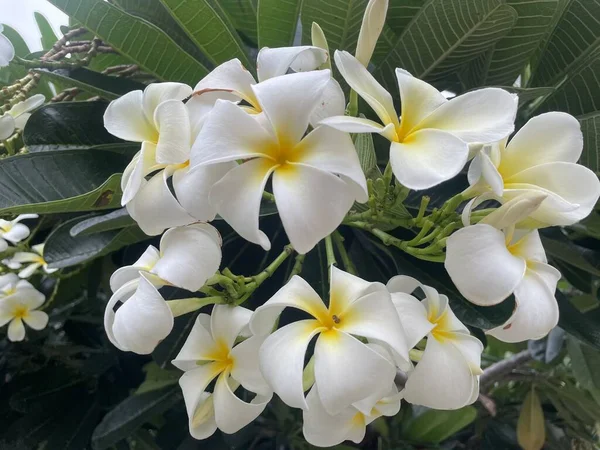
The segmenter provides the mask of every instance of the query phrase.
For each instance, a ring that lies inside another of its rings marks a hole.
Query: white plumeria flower
[[[26,281],[14,282],[14,280],[6,292],[10,293],[0,299],[0,326],[3,326],[10,322],[7,335],[9,340],[14,342],[21,341],[25,338],[25,328],[23,322],[35,330],[42,330],[47,326],[48,320],[48,316],[45,312],[36,310],[45,302],[45,296]]]
[[[356,58],[363,66],[367,67],[371,58],[382,30],[385,24],[389,1],[387,0],[370,0],[365,10],[361,27],[357,43],[356,54]]]
[[[41,243],[33,246],[31,248],[34,252],[16,252],[11,259],[11,263],[17,263],[21,264],[26,263],[30,263],[17,274],[22,278],[28,278],[35,273],[36,270],[42,267],[45,273],[51,274],[59,270],[55,268],[49,268],[47,263],[43,257],[45,244]]]
[[[302,380],[305,356],[309,342],[318,334],[314,354],[314,374],[320,400],[328,414],[336,415],[352,404],[375,396],[372,404],[388,393],[396,372],[395,367],[388,358],[354,336],[359,336],[390,347],[408,363],[408,349],[402,326],[391,301],[390,294],[381,283],[370,283],[331,266],[330,306],[325,305],[317,293],[302,278],[295,276],[269,300],[255,311],[250,322],[250,330],[256,335],[266,335],[271,331],[276,320],[286,307],[294,307],[311,315],[310,319],[297,321],[278,329],[266,339],[260,350],[260,365],[262,373],[273,390],[288,405],[306,410],[308,406],[305,399]]]
[[[211,315],[199,314],[192,330],[180,352],[172,363],[185,372],[179,382],[182,389],[189,419],[189,432],[195,439],[206,439],[218,429],[227,434],[235,433],[258,417],[272,397],[272,393],[260,372],[258,362],[258,351],[265,337],[253,336],[236,345],[236,339],[247,325],[252,312],[240,306],[215,305]],[[240,386],[256,395],[251,402],[247,403],[234,394]],[[213,394],[206,392],[208,385],[216,378]]]
[[[221,261],[221,239],[215,228],[207,224],[194,224],[186,226],[170,229],[161,237],[160,252],[154,246],[149,246],[142,256],[131,266],[120,268],[111,276],[110,285],[114,293],[107,305],[104,318],[104,326],[110,341],[118,348],[124,351],[132,351],[139,354],[149,354],[169,334],[173,327],[174,317],[167,303],[160,294],[157,289],[168,284],[195,292],[217,271]],[[119,302],[123,304],[115,312],[114,308]]]
[[[11,221],[0,219],[0,252],[4,251],[8,248],[8,244],[6,241],[16,244],[26,238],[30,235],[30,230],[26,225],[19,223],[22,220],[39,218],[37,214],[21,214]]]
[[[559,316],[558,306],[554,294],[561,275],[559,271],[547,264],[547,258],[537,231],[515,230],[514,224],[518,223],[531,214],[547,200],[545,193],[530,191],[508,202],[477,224],[460,229],[449,237],[447,241],[445,267],[457,288],[466,299],[481,306],[491,306],[501,302],[514,292],[516,307],[512,315],[504,325],[486,332],[505,342],[519,342],[530,339],[540,339],[556,326]]]
[[[303,411],[303,434],[307,442],[317,447],[329,447],[337,445],[348,439],[358,444],[364,439],[366,432],[366,426],[381,416],[394,416],[399,412],[403,396],[393,384],[392,387],[386,396],[382,398],[367,412],[362,412],[354,406],[349,406],[336,415],[330,415],[323,406],[320,400],[317,387],[313,387],[307,396],[308,410]]]
[[[260,50],[257,57],[257,70],[258,82],[263,82],[272,78],[284,75],[291,69],[295,72],[305,72],[315,70],[328,60],[329,56],[326,50],[313,46],[298,46],[294,47],[270,48],[265,47]],[[256,81],[250,72],[246,70],[238,59],[232,59],[217,67],[196,85],[195,91],[211,90],[226,91],[249,104],[243,108],[251,114],[257,114],[263,112],[263,107],[252,88]],[[345,100],[343,92],[337,81],[331,77],[322,92],[319,101],[315,103],[310,115],[310,124],[315,127],[323,118],[344,114],[345,106]]]
[[[518,97],[501,89],[488,88],[470,92],[448,100],[434,87],[401,69],[395,69],[399,86],[402,108],[400,120],[394,108],[392,97],[375,79],[359,61],[346,51],[336,51],[335,56],[336,65],[346,81],[373,109],[383,124],[366,119],[346,116],[330,117],[320,122],[337,129],[353,133],[378,133],[391,141],[390,161],[394,174],[400,183],[411,189],[424,189],[432,187],[457,175],[466,163],[469,151],[468,144],[476,142],[493,142],[503,138],[513,131]]]
[[[36,94],[16,104],[6,113],[0,116],[0,140],[8,139],[15,131],[15,129],[24,129],[26,123],[31,115],[29,112],[39,107],[45,102],[45,98],[43,94]]]
[[[7,37],[2,34],[3,30],[3,27],[0,23],[0,67],[4,67],[8,65],[13,58],[14,58],[15,54],[14,48],[11,42]]]
[[[13,294],[19,289],[25,287],[30,288],[34,288],[28,281],[20,279],[16,274],[10,273],[8,274],[0,275],[0,298],[2,298]]]
[[[534,212],[526,223],[528,227],[564,226],[574,224],[589,215],[600,196],[600,181],[593,171],[577,163],[581,155],[583,147],[583,137],[578,120],[571,115],[561,112],[549,112],[530,119],[514,136],[507,145],[506,139],[485,148],[477,154],[469,168],[468,176],[471,187],[465,192],[476,194],[491,191],[506,201],[532,190],[545,193],[548,197],[538,209]]]
[[[409,346],[414,347],[422,338],[427,337],[426,347],[415,369],[408,373],[408,379],[402,393],[408,402],[436,409],[457,409],[474,402],[479,395],[479,376],[482,372],[480,367],[483,345],[478,339],[470,335],[469,331],[456,317],[450,308],[447,296],[439,294],[434,288],[423,285],[413,278],[401,275],[391,278],[387,285],[407,336]],[[410,294],[419,287],[425,294],[425,299],[420,301]]]
[[[182,101],[192,94],[192,89],[183,83],[152,83],[143,90],[131,91],[111,103],[105,112],[104,123],[107,130],[116,137],[135,142],[141,142],[141,149],[125,169],[122,180],[123,197],[122,203],[144,232],[150,235],[156,235],[171,227],[185,225],[198,221],[212,221],[217,213],[208,202],[208,193],[213,184],[232,167],[233,163],[216,165],[209,170],[205,167],[190,170],[188,161],[192,142],[216,99],[225,95],[206,94],[192,97],[185,105]],[[169,188],[168,181],[171,177],[175,196]],[[145,179],[152,174],[151,179]]]
[[[243,159],[247,160],[230,171],[212,188],[209,199],[222,218],[240,235],[247,240],[260,245],[266,250],[270,249],[270,240],[259,228],[259,211],[263,191],[269,178],[273,173],[273,193],[284,228],[293,246],[299,253],[304,254],[337,228],[355,201],[364,202],[368,199],[366,180],[349,134],[327,127],[319,126],[305,136],[311,114],[329,80],[329,71],[323,70],[276,77],[251,87],[264,112],[260,121],[233,103],[218,100],[192,148],[191,167]]]
[[[7,267],[14,270],[19,269],[22,267],[22,264],[13,260],[9,258],[6,258],[1,261],[6,267]]]

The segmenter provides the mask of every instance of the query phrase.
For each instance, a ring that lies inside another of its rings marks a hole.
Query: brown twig
[[[511,373],[515,369],[533,360],[533,356],[529,350],[524,350],[504,360],[495,363],[486,368],[480,377],[480,385],[481,391],[485,391],[488,388],[495,382],[500,380]]]

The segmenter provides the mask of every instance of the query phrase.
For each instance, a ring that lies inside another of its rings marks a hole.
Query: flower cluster
[[[8,324],[8,339],[11,341],[22,341],[25,337],[26,331],[23,322],[35,330],[41,330],[45,328],[48,323],[48,315],[42,311],[37,310],[45,302],[45,296],[34,288],[28,281],[19,279],[15,274],[6,274],[0,276],[0,327]]]

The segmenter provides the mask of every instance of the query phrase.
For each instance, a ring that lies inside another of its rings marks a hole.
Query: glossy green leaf
[[[544,415],[539,398],[533,387],[526,396],[522,406],[517,425],[517,435],[518,441],[523,450],[539,450],[543,447],[545,440],[545,432]]]
[[[178,370],[167,370],[160,368],[155,362],[151,362],[144,365],[143,370],[145,373],[145,379],[135,392],[136,395],[157,390],[177,383],[182,373]]]
[[[257,0],[220,0],[219,3],[229,17],[237,31],[256,46],[257,44]]]
[[[217,1],[213,0],[197,0],[193,2],[182,0],[160,0],[167,10],[198,48],[216,65],[234,58],[239,58],[246,67],[251,67],[251,63],[247,56],[240,38],[228,17]]]
[[[39,12],[34,12],[34,17],[40,32],[42,45],[45,50],[49,50],[59,39],[59,38],[55,33],[52,27],[45,16]]]
[[[580,312],[569,300],[563,293],[557,290],[556,295],[560,313],[559,326],[572,335],[582,341],[600,350],[600,307],[587,312]]]
[[[467,406],[460,409],[446,411],[423,408],[419,412],[416,417],[409,421],[405,426],[402,434],[404,438],[410,441],[420,443],[431,443],[435,444],[443,441],[469,425],[477,418],[477,410],[472,406]]]
[[[257,19],[258,44],[259,48],[266,47],[275,47],[290,46],[293,44],[301,8],[302,4],[302,0],[258,0]]]
[[[600,374],[600,351],[573,338],[567,339],[567,348],[571,361],[571,367],[576,379],[583,387],[589,391],[596,401],[600,404],[600,379],[597,374]]]
[[[194,85],[209,72],[205,67],[180,47],[166,34],[155,26],[143,20],[137,18],[102,0],[48,0],[54,5],[95,33],[118,51],[138,64],[146,71],[164,80],[184,82],[190,85]]]
[[[542,241],[547,254],[552,258],[562,260],[569,264],[596,276],[600,275],[600,252],[578,245],[572,242],[567,238],[558,230],[545,231],[542,235]]]
[[[125,208],[122,208],[103,215],[91,217],[91,218],[80,221],[70,229],[70,235],[74,237],[80,235],[89,235],[105,231],[115,230],[131,226],[136,224],[135,220],[130,216]]]
[[[120,175],[115,173],[123,170],[127,160],[123,155],[109,151],[87,151],[67,150],[65,151],[51,151],[8,158],[0,161],[0,214],[15,213],[36,213],[40,214],[108,209],[120,206]]]
[[[582,155],[579,162],[599,174],[600,174],[600,111],[596,111],[579,117],[578,116],[584,138],[584,146]]]

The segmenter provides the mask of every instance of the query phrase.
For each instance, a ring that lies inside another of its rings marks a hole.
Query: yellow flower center
[[[454,334],[454,333],[451,329],[450,319],[447,310],[441,315],[437,318],[435,317],[436,313],[435,311],[430,311],[428,314],[428,319],[431,323],[435,325],[431,332],[432,336],[438,341],[442,341],[446,339],[452,339]]]
[[[29,314],[29,309],[26,307],[21,305],[14,308],[13,313],[13,317],[16,318],[21,319],[26,318]]]
[[[228,345],[222,340],[218,340],[212,352],[207,356],[214,361],[217,365],[219,372],[227,371],[231,371],[235,362],[233,357],[230,352]]]

